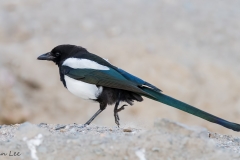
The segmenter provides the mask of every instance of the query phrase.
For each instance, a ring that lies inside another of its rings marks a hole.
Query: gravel
[[[0,137],[1,159],[9,159],[9,154],[17,154],[10,159],[71,159],[77,160],[86,159],[122,159],[126,160],[133,159],[145,160],[150,159],[185,159],[240,159],[240,152],[239,147],[240,139],[236,137],[214,133],[211,133],[204,128],[198,127],[192,127],[165,119],[156,120],[152,129],[134,128],[124,128],[112,127],[112,128],[94,125],[86,126],[79,124],[71,124],[65,125],[40,123],[42,124],[33,124],[26,122],[22,124],[10,125],[2,125],[0,131]]]

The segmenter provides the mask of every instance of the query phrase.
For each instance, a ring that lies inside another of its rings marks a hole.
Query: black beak
[[[50,51],[49,53],[48,51],[48,53],[42,55],[37,58],[39,60],[47,60],[51,61],[55,59],[57,57],[52,56]]]

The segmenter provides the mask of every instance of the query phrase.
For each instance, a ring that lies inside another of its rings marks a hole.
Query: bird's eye
[[[55,53],[56,58],[57,57],[60,56],[60,53],[56,52],[58,53]]]

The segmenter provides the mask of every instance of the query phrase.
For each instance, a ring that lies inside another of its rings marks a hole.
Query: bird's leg
[[[100,104],[100,108],[87,122],[83,125],[85,126],[90,124],[102,111],[106,108],[107,104],[101,103]]]
[[[88,121],[84,124],[85,126],[90,124],[103,110],[99,109]]]
[[[114,112],[115,122],[118,126],[118,128],[120,124],[119,121],[120,119],[118,113],[119,112],[125,109],[124,107],[127,106],[126,104],[124,105],[118,109],[117,107],[119,107],[115,105]],[[116,104],[117,104],[117,103],[116,102]],[[119,106],[119,103],[118,104]]]
[[[119,104],[119,102],[117,101],[114,108],[114,112],[115,122],[118,126],[119,127],[120,123],[119,125],[119,120],[120,120],[118,115],[117,108]]]
[[[115,122],[118,126],[118,128],[120,124],[119,121],[120,119],[118,113],[119,112],[125,109],[123,108],[128,105],[124,105],[118,109],[118,108],[120,101],[121,93],[119,93],[117,102],[116,103],[114,108],[114,112]]]

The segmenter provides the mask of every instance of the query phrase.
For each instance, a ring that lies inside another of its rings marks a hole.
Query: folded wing
[[[147,97],[156,98],[141,89],[140,86],[141,84],[137,83],[134,81],[129,80],[126,78],[124,76],[113,69],[105,70],[84,69],[74,69],[67,66],[62,66],[61,68],[61,72],[65,75],[66,75],[74,79],[82,81],[88,83],[106,87],[120,89],[129,91],[134,92]]]

